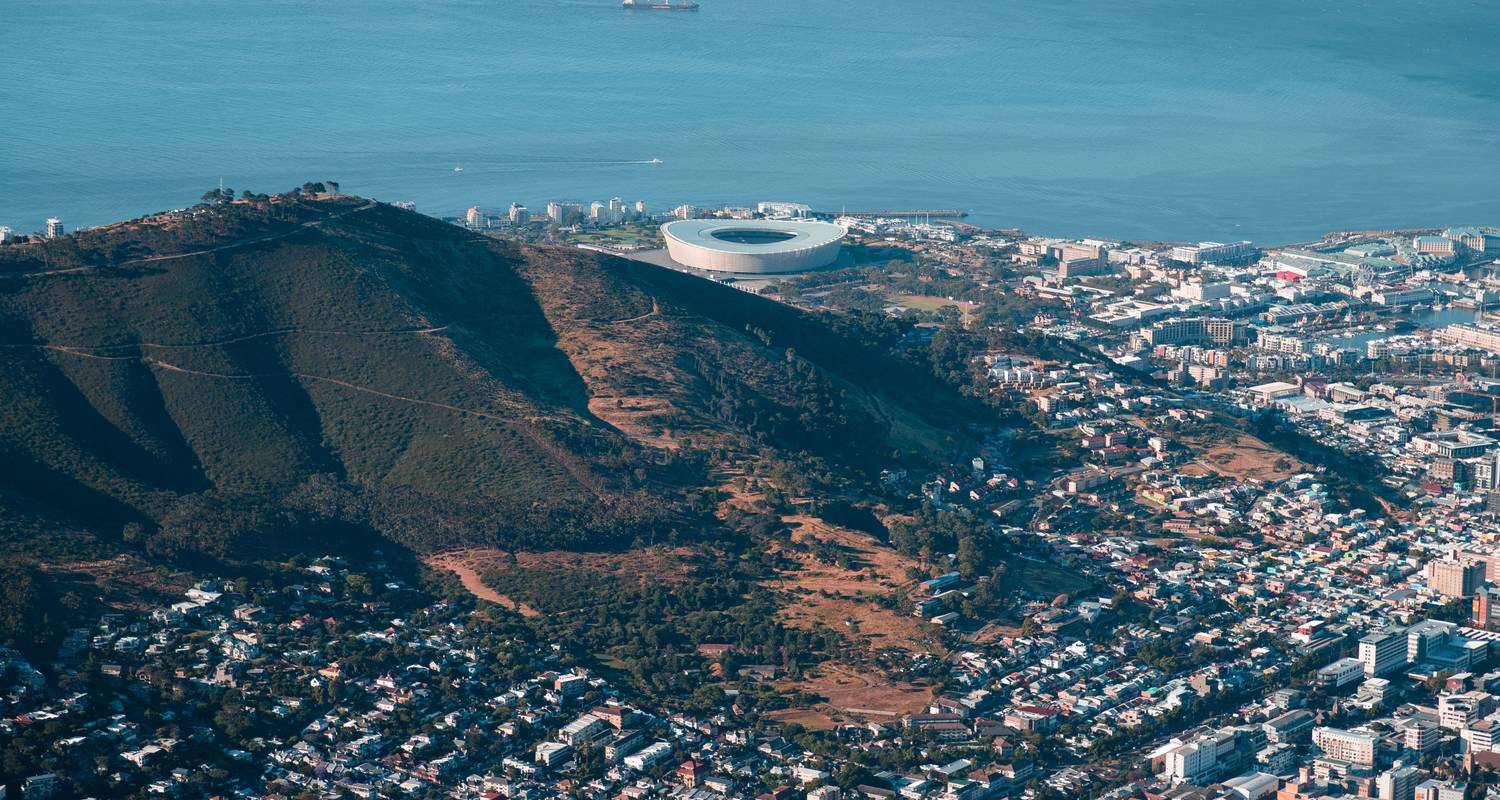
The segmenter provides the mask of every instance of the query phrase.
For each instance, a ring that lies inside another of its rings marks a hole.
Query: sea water
[[[309,180],[336,179],[347,190],[441,214],[568,200],[644,199],[652,207],[787,200],[827,210],[960,208],[976,223],[1048,233],[1149,240],[1250,239],[1267,244],[1311,239],[1330,229],[1500,222],[1500,4],[1489,0],[1164,0],[703,0],[700,12],[624,11],[615,0],[6,0],[0,4],[0,224],[33,231],[54,215],[73,228],[190,204],[221,179],[233,188],[275,193]]]

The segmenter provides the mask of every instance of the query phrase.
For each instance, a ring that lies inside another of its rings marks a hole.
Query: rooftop
[[[793,252],[819,247],[843,239],[847,229],[834,224],[816,221],[704,219],[700,220],[680,220],[665,224],[662,229],[666,236],[688,244],[726,252],[757,254]]]

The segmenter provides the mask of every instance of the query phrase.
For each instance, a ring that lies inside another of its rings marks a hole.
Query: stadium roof
[[[847,231],[839,226],[824,222],[780,220],[763,220],[703,219],[674,221],[663,227],[665,234],[688,244],[725,252],[756,254],[796,252],[825,246],[841,240]]]

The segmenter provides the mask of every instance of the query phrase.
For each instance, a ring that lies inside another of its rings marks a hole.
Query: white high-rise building
[[[1406,665],[1407,638],[1404,631],[1396,630],[1385,630],[1371,633],[1360,639],[1358,646],[1358,657],[1363,664],[1365,677],[1380,677]]]
[[[1240,241],[1235,243],[1201,242],[1196,245],[1175,246],[1170,253],[1170,257],[1174,260],[1193,264],[1214,263],[1242,260],[1252,255],[1255,250],[1250,241]]]
[[[7,226],[0,226],[0,244],[14,237],[13,229]]]
[[[1413,800],[1416,785],[1422,780],[1422,772],[1415,767],[1409,766],[1398,766],[1381,774],[1377,780],[1378,800]]]
[[[47,238],[57,238],[63,236],[65,232],[64,226],[61,220],[57,218],[49,218],[46,222],[45,234]]]
[[[583,206],[578,203],[551,201],[547,207],[548,217],[556,224],[570,224],[583,214]]]
[[[801,218],[811,216],[811,207],[805,204],[799,203],[776,201],[762,201],[757,204],[757,212],[771,218]]]

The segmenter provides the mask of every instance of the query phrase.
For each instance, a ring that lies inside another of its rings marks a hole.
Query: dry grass
[[[956,306],[962,314],[962,318],[966,323],[977,306],[974,302],[959,300],[951,300],[941,297],[905,294],[907,295],[895,295],[888,297],[891,303],[905,308],[929,313],[934,312],[945,306]]]
[[[832,525],[808,515],[784,516],[784,520],[793,527],[793,542],[830,542],[847,556],[849,567],[820,562],[813,554],[782,548],[781,554],[796,562],[796,567],[779,571],[776,585],[786,599],[780,617],[789,627],[810,628],[821,625],[868,642],[872,648],[895,648],[911,651],[941,651],[941,647],[927,624],[915,618],[878,605],[879,597],[910,588],[913,582],[905,574],[916,562],[877,542],[868,534]]]
[[[156,608],[192,586],[194,578],[189,572],[156,567],[134,555],[124,554],[108,559],[85,562],[41,563],[38,567],[54,582],[59,593],[71,592],[79,597],[109,609],[145,612]]]
[[[1014,559],[1009,561],[1006,576],[1007,583],[1013,582],[1021,588],[1046,596],[1065,594],[1076,596],[1089,590],[1093,585],[1089,580],[1076,572],[1053,564],[1044,564],[1024,559]]]
[[[825,708],[835,716],[845,716],[893,719],[907,714],[920,713],[932,701],[933,693],[929,687],[903,683],[894,683],[860,673],[843,665],[825,664],[804,680],[780,684],[783,688],[807,692],[824,698],[825,702],[807,711],[819,712]]]
[[[1197,463],[1206,469],[1221,475],[1238,480],[1251,479],[1265,481],[1282,480],[1292,475],[1310,469],[1307,465],[1258,439],[1244,434],[1238,434],[1232,441],[1207,443],[1196,437],[1182,437],[1182,442],[1201,451]]]
[[[672,436],[670,431],[664,430],[655,420],[674,411],[669,399],[658,397],[633,396],[629,397],[591,397],[587,405],[590,413],[608,423],[633,440],[651,447],[676,451],[681,446]]]
[[[760,487],[761,479],[752,475],[745,468],[726,468],[719,471],[715,478],[717,482],[716,490],[725,496],[717,505],[716,514],[722,520],[732,511],[754,513],[764,505],[765,495]]]
[[[799,725],[812,730],[832,730],[836,725],[836,721],[825,712],[809,708],[794,708],[769,712],[763,716],[769,719],[782,723]]]

